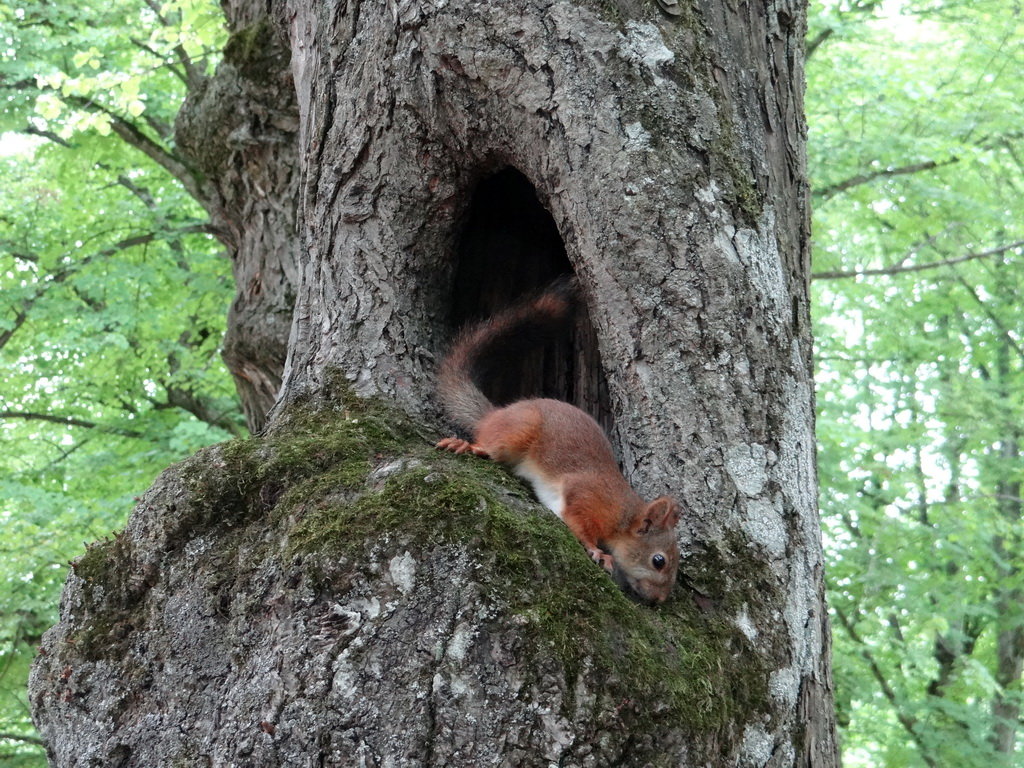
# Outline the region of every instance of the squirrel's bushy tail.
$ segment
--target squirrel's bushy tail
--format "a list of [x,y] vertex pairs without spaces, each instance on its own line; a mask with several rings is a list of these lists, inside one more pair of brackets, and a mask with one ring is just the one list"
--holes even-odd
[[448,417],[459,426],[472,431],[485,414],[495,407],[482,391],[478,383],[499,375],[510,360],[515,360],[526,352],[556,339],[564,330],[573,316],[578,295],[578,285],[574,279],[558,279],[537,296],[499,312],[490,318],[468,327],[459,333],[449,352],[440,365],[438,381],[438,395]]

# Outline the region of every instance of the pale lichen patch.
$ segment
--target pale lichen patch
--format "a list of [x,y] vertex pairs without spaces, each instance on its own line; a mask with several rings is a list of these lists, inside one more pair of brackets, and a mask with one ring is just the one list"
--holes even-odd
[[751,500],[746,503],[746,512],[742,525],[749,538],[762,546],[771,559],[780,559],[785,556],[788,539],[785,523],[774,501],[758,500]]
[[739,614],[735,618],[735,624],[751,642],[755,641],[758,635],[758,631],[749,614],[749,607],[745,602],[740,610]]
[[726,469],[737,488],[740,492],[749,497],[756,497],[761,493],[768,479],[767,470],[766,450],[764,446],[759,444],[739,444],[727,447],[724,458]]
[[619,52],[623,59],[642,66],[650,72],[656,85],[661,85],[665,81],[661,74],[664,67],[674,61],[675,55],[666,45],[659,29],[654,24],[631,21],[626,24],[626,30],[619,47]]
[[394,556],[389,562],[389,573],[392,581],[402,594],[406,594],[412,591],[415,586],[416,580],[416,561],[413,557],[410,552],[406,551],[403,554]]

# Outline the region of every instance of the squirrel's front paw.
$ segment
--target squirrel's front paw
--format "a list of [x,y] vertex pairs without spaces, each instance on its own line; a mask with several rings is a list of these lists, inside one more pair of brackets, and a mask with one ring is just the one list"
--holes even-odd
[[614,560],[611,554],[606,553],[599,549],[595,548],[593,549],[588,549],[588,553],[594,562],[596,563],[609,574],[613,573]]
[[489,458],[489,455],[482,449],[466,440],[454,437],[441,439],[435,446],[439,449],[451,451],[457,454],[471,453],[483,458]]

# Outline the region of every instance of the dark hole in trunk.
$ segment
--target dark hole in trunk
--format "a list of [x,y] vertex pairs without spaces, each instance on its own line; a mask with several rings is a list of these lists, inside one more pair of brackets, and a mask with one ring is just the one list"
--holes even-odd
[[[551,283],[558,276],[574,274],[554,219],[539,201],[534,187],[522,173],[508,167],[479,182],[466,213],[458,246],[451,319],[453,328],[484,318]],[[585,305],[582,301],[574,327],[566,339],[508,362],[500,376],[479,384],[492,401],[502,405],[526,397],[551,397],[573,403],[597,419],[606,430],[611,426],[609,399],[594,332]]]

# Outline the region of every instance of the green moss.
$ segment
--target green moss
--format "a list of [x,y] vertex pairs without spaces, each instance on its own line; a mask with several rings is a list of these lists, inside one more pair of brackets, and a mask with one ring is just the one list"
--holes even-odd
[[626,21],[630,18],[628,9],[624,8],[621,0],[584,0],[581,4],[591,8],[602,19],[620,29],[624,27]]
[[286,47],[276,34],[270,19],[264,18],[248,27],[237,31],[230,35],[224,49],[224,61],[233,65],[246,77],[256,82],[266,82],[278,77],[286,70],[288,56]]
[[103,539],[88,546],[85,553],[72,563],[75,574],[87,582],[105,582],[108,578],[110,569],[114,567],[114,561],[113,556],[118,548],[116,539]]
[[264,18],[250,26],[236,31],[230,35],[224,49],[224,59],[238,67],[262,55],[267,47],[271,44],[273,35],[271,24],[268,19]]
[[[536,656],[558,659],[570,680],[569,692],[587,664],[588,682],[623,702],[658,700],[662,708],[633,711],[628,718],[641,727],[685,725],[700,733],[724,728],[738,710],[767,710],[767,668],[726,615],[700,611],[689,596],[678,589],[676,597],[655,610],[629,601],[590,560],[565,525],[538,507],[524,511],[502,502],[501,495],[508,492],[506,471],[470,457],[423,456],[413,468],[396,472],[379,488],[351,500],[321,505],[304,517],[291,534],[290,554],[315,555],[329,561],[359,562],[369,542],[388,536],[425,550],[440,544],[467,547],[482,567],[476,572],[486,593],[525,619],[534,639],[530,652]],[[573,700],[564,703],[571,711]]]
[[736,140],[735,129],[730,116],[720,108],[718,116],[721,128],[710,148],[713,175],[729,182],[724,195],[737,219],[748,226],[753,226],[760,216],[764,204],[762,195],[757,189],[752,170],[743,161],[746,156],[740,149]]
[[71,563],[74,573],[86,583],[83,591],[84,617],[79,629],[70,640],[81,649],[84,658],[92,660],[103,658],[112,653],[118,653],[138,623],[138,608],[146,587],[142,579],[132,577],[130,569],[126,567],[127,553],[122,533],[112,539],[107,539],[90,545],[84,554]]
[[357,487],[363,483],[374,462],[384,455],[397,455],[418,442],[426,443],[408,419],[372,401],[353,398],[341,401],[334,411],[297,404],[289,410],[275,429],[263,437],[232,441],[200,454],[181,466],[190,492],[190,505],[179,513],[176,538],[180,543],[191,539],[202,529],[221,524],[234,526],[274,510],[278,517],[306,498],[318,498],[328,493]]

